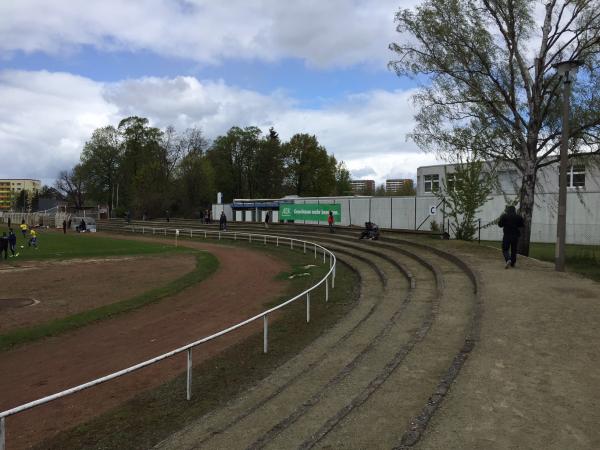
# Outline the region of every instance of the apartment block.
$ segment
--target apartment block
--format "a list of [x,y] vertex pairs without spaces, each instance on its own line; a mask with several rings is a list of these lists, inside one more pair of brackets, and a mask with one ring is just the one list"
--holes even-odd
[[413,180],[411,179],[389,179],[387,180],[386,181],[386,192],[390,193],[395,192],[397,192],[401,190],[406,186],[413,186]]
[[22,191],[26,191],[32,194],[40,190],[41,186],[41,181],[32,179],[0,179],[0,210],[5,211],[10,210],[14,200]]
[[351,180],[350,182],[352,189],[353,194],[373,194],[375,189],[375,180]]

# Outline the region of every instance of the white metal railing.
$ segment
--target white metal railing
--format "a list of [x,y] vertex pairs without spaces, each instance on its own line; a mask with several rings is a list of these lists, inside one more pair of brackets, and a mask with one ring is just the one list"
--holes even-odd
[[227,238],[235,240],[239,238],[247,238],[249,243],[254,239],[262,239],[264,244],[270,243],[279,246],[280,242],[289,242],[290,249],[294,250],[294,242],[303,248],[303,252],[307,254],[307,246],[312,248],[315,261],[322,252],[324,264],[329,256],[329,269],[324,277],[308,289],[286,301],[230,327],[161,355],[105,376],[54,394],[21,405],[5,411],[0,412],[0,450],[5,450],[6,430],[6,418],[38,406],[92,387],[146,367],[183,352],[187,352],[186,365],[187,374],[186,381],[186,399],[191,400],[192,366],[192,349],[199,345],[217,338],[262,318],[263,322],[263,352],[268,353],[268,316],[278,310],[299,299],[306,297],[306,322],[310,322],[310,293],[325,283],[325,302],[329,300],[329,282],[331,278],[331,287],[335,288],[335,280],[337,259],[333,252],[316,243],[288,237],[250,233],[188,229],[158,228],[127,226],[131,232],[140,232],[144,234],[151,230],[153,234],[174,235],[177,243],[178,236],[201,237],[207,239],[209,235],[215,235],[218,239]]

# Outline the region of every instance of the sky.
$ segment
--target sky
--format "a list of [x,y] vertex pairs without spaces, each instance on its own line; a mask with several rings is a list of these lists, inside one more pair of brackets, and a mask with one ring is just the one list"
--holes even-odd
[[401,38],[395,29],[394,16],[400,7],[410,7],[419,0],[303,0],[295,3],[276,0],[229,0],[223,3],[212,0],[90,0],[83,2],[67,0],[1,0],[0,11],[0,178],[35,178],[51,185],[60,171],[72,168],[79,160],[81,150],[95,128],[118,124],[122,118],[133,115],[149,118],[151,125],[163,128],[171,124],[179,130],[198,126],[209,140],[226,133],[231,126],[258,126],[265,132],[273,126],[284,141],[299,132],[316,135],[320,143],[346,165],[355,179],[415,178],[417,167],[438,163],[433,155],[422,152],[406,135],[413,129],[415,108],[410,98],[419,86],[416,80],[399,77],[386,66],[394,56],[387,46]]

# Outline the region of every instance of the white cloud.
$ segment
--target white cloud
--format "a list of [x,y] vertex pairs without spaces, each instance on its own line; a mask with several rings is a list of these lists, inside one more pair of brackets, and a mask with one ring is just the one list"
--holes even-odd
[[81,150],[83,142],[88,139],[94,129],[115,121],[117,108],[106,102],[102,95],[102,86],[86,78],[64,73],[12,71],[0,71],[0,151],[2,163],[0,167],[0,177],[53,179],[62,170],[72,167]]
[[159,78],[149,77],[112,83],[101,83],[66,73],[3,71],[0,75],[0,145],[3,160],[11,160],[0,169],[0,177],[23,177],[51,179],[61,170],[72,167],[78,160],[83,145],[94,129],[109,124],[117,125],[119,120],[130,115],[148,117],[153,125],[163,127],[172,124],[178,129],[199,126],[210,139],[224,133],[232,126],[259,125],[265,132],[272,125],[284,140],[299,132],[315,134],[321,143],[340,160],[344,160],[351,171],[371,167],[374,178],[381,182],[387,177],[414,174],[417,166],[432,163],[435,159],[420,152],[413,143],[405,141],[405,134],[413,128],[413,110],[410,100],[411,91],[373,91],[350,96],[340,102],[321,109],[300,109],[294,100],[279,92],[267,95],[226,85],[223,81],[201,81],[193,77]]
[[[0,2],[0,54],[17,51],[32,52],[38,51],[54,54],[77,51],[81,46],[90,46],[103,50],[150,51],[163,56],[183,57],[206,63],[217,63],[229,58],[242,59],[278,60],[285,57],[299,58],[316,67],[346,66],[365,63],[383,67],[390,58],[387,46],[395,37],[394,15],[399,6],[397,0],[304,0],[300,2],[283,2],[279,0],[229,0],[225,2],[210,0],[145,0],[141,1],[103,0],[76,2],[69,0],[21,0]],[[404,2],[403,7],[411,6]]]

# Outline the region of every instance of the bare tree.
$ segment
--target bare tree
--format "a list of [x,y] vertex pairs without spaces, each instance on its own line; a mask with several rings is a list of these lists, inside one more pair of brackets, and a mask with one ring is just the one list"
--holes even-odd
[[78,164],[70,171],[61,171],[55,183],[55,187],[60,194],[68,201],[73,203],[76,209],[83,209],[85,198],[85,182],[84,184],[85,177],[83,173],[82,166]]
[[411,136],[423,149],[444,155],[475,151],[486,159],[509,162],[520,172],[519,209],[525,220],[525,231],[520,243],[522,254],[528,254],[538,169],[558,161],[561,130],[559,115],[561,81],[552,65],[562,60],[578,59],[585,62],[573,93],[570,157],[575,158],[600,152],[600,103],[597,93],[600,87],[600,79],[597,72],[600,40],[600,2],[596,0],[549,0],[541,14],[536,14],[537,0],[427,0],[414,10],[402,9],[395,15],[403,42],[389,45],[399,58],[389,63],[399,75],[424,76],[428,81],[413,98],[420,109],[416,117],[417,125]]

